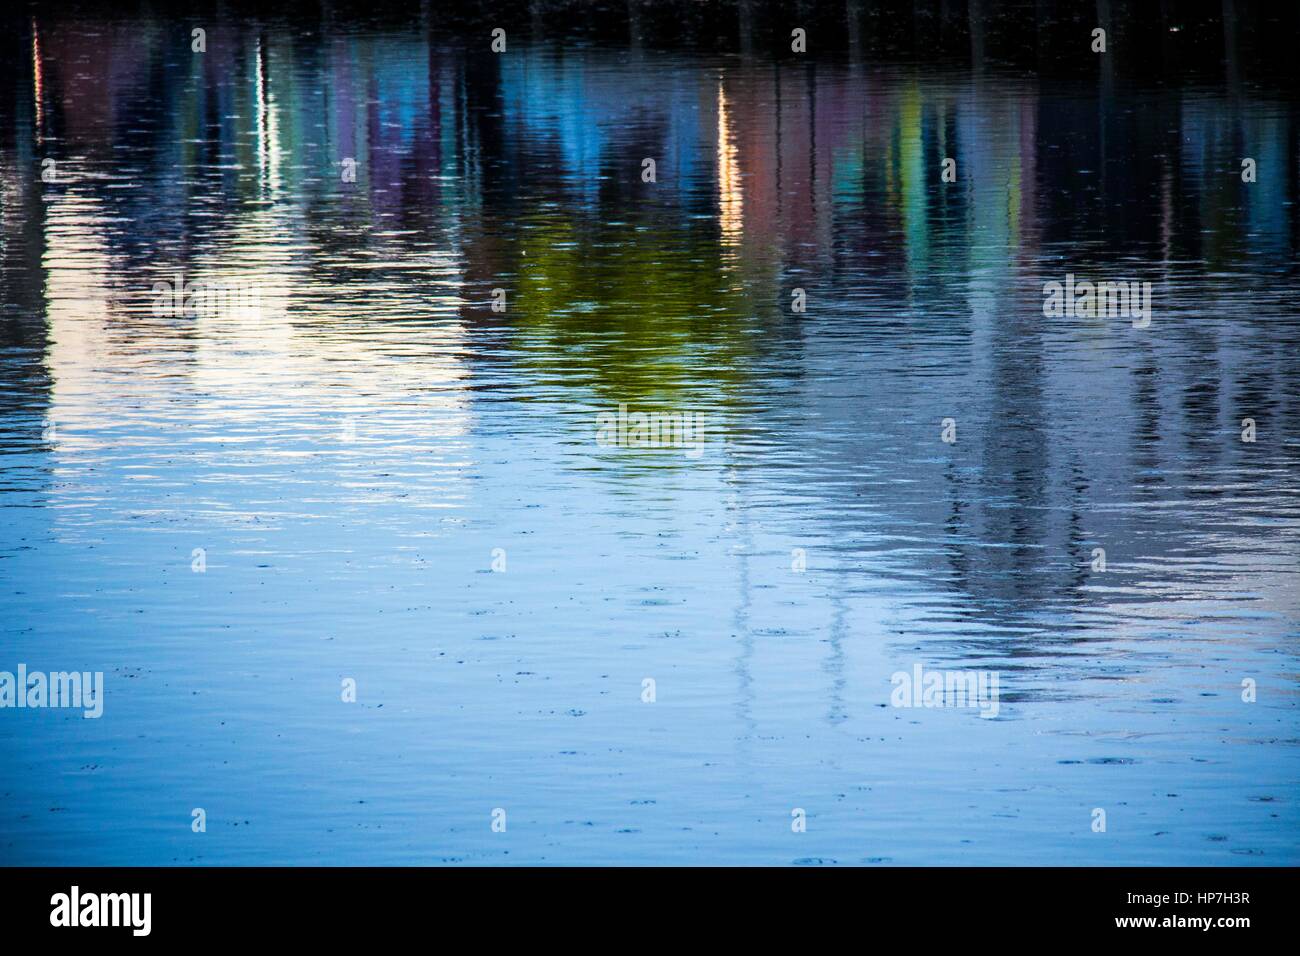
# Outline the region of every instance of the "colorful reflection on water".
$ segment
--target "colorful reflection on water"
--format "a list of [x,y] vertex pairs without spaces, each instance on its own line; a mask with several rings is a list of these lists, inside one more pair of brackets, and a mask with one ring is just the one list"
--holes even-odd
[[[53,18],[7,40],[0,170],[0,515],[0,668],[104,670],[105,717],[53,710],[0,711],[0,861],[11,863],[1296,863],[1300,391],[1295,100],[1246,84],[1150,86],[1113,73],[1051,81],[985,67],[928,69],[858,56],[806,61],[522,39],[498,57],[482,42],[416,28],[214,21],[203,56],[191,54],[186,22]],[[1042,284],[1070,275],[1152,282],[1153,322],[1044,317]],[[891,675],[914,667],[998,671],[1002,712],[890,707]],[[599,446],[594,425],[617,408],[700,412],[708,423],[703,454]],[[181,279],[255,290],[256,306],[160,314],[154,287]],[[808,832],[791,833],[791,808],[807,810]],[[190,832],[193,807],[207,810],[208,832]],[[1257,183],[1238,176],[1245,155],[1258,160]],[[942,158],[956,159],[957,182],[940,183]]]

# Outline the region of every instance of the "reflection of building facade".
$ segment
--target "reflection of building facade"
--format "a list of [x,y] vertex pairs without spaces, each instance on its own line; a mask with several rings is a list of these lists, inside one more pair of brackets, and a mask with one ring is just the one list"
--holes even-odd
[[[1087,582],[1076,571],[1088,541],[1119,538],[1148,515],[1075,507],[1095,491],[1134,502],[1184,455],[1210,469],[1232,459],[1206,437],[1250,408],[1281,419],[1290,355],[1249,326],[1217,338],[1198,329],[1192,300],[1237,303],[1223,286],[1189,286],[1177,263],[1198,259],[1256,277],[1263,321],[1285,308],[1269,278],[1295,257],[1297,178],[1269,174],[1245,189],[1232,170],[1241,143],[1267,171],[1295,157],[1295,120],[1271,100],[1180,98],[1175,130],[1150,120],[1171,114],[1167,93],[1134,96],[1132,114],[1114,111],[1109,85],[1056,88],[984,72],[920,75],[906,70],[745,59],[724,68],[638,48],[634,61],[595,46],[566,52],[526,46],[501,59],[410,34],[308,40],[275,30],[213,29],[202,58],[170,54],[173,37],[111,26],[94,39],[113,71],[92,83],[74,65],[89,54],[85,32],[36,21],[20,39],[26,69],[3,74],[22,110],[0,155],[5,188],[3,270],[6,334],[45,341],[51,415],[72,419],[95,411],[99,356],[166,341],[197,394],[237,393],[251,382],[347,415],[356,393],[414,395],[433,383],[448,435],[467,431],[475,364],[547,362],[581,399],[678,399],[700,386],[741,419],[751,370],[774,360],[802,375],[812,389],[797,400],[850,440],[831,444],[847,470],[878,460],[872,449],[883,439],[925,495],[870,493],[880,513],[951,532],[951,577],[972,593],[1009,601],[1046,590],[1074,599]],[[1037,310],[1040,284],[1069,270],[1151,278],[1164,295],[1158,333],[1141,340],[1114,326],[1047,327]],[[146,307],[150,282],[177,267],[198,276],[258,284],[264,305],[259,321],[159,322]],[[913,454],[917,438],[960,409],[963,457]],[[900,373],[863,381],[822,375],[862,356]],[[349,382],[332,373],[360,342],[381,355]],[[47,188],[28,175],[47,150],[60,154],[60,180]],[[790,322],[789,291],[807,286],[811,321]],[[475,349],[477,334],[509,334],[513,350]],[[488,292],[508,287],[513,311],[494,316]],[[653,187],[639,180],[643,156],[658,160]],[[1090,445],[1060,443],[1053,430],[1089,436]],[[956,160],[956,182],[939,181],[943,158]],[[340,177],[343,160],[356,160],[355,184]],[[711,378],[701,379],[698,356],[710,356]],[[23,317],[43,309],[44,329]]]

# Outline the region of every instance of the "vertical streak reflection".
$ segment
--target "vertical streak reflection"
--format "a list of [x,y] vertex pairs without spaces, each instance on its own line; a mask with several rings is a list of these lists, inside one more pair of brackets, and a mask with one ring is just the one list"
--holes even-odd
[[35,118],[35,137],[37,145],[41,144],[43,140],[44,116],[43,112],[44,86],[39,34],[36,22],[33,17],[31,22],[32,30],[33,89]]
[[736,157],[737,151],[730,136],[726,97],[724,87],[720,81],[718,89],[718,150],[720,225],[723,241],[729,245],[739,245],[743,228],[741,180]]

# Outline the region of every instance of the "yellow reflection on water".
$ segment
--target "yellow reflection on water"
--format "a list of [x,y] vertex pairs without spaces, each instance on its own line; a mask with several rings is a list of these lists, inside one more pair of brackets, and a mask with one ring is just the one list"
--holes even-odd
[[737,158],[737,150],[730,134],[726,95],[722,82],[718,87],[718,152],[720,225],[723,242],[729,245],[738,245],[743,231],[743,208],[742,185]]

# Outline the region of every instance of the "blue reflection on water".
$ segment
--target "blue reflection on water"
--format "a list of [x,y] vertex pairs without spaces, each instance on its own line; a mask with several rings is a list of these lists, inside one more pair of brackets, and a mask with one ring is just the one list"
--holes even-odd
[[[0,601],[5,626],[0,669],[104,670],[105,718],[51,710],[0,711],[0,860],[9,863],[1296,863],[1297,432],[1296,177],[1277,174],[1297,148],[1294,105],[1257,91],[1129,86],[1114,77],[1051,83],[983,70],[926,70],[849,60],[799,64],[707,55],[520,42],[504,57],[414,33],[215,25],[198,60],[166,23],[57,21],[31,25],[29,67],[4,79],[17,111],[0,153],[4,197]],[[914,667],[1000,673],[1001,713],[890,707],[891,675]],[[1067,276],[1152,282],[1153,322],[1044,317],[1042,288]],[[705,415],[705,452],[598,445],[595,422],[619,407]],[[155,282],[182,280],[254,289],[254,305],[175,315],[156,309]],[[1240,182],[1243,149],[1259,160],[1259,182]],[[807,833],[791,833],[791,809],[807,810]],[[940,159],[951,156],[958,181],[939,182]],[[190,832],[194,807],[206,809],[207,833]]]

